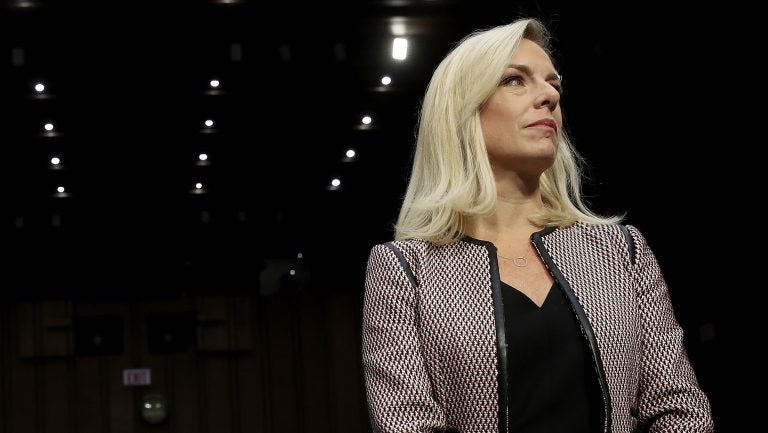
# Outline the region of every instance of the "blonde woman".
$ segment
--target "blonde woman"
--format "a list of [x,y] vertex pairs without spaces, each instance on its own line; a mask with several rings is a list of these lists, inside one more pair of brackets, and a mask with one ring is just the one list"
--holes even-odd
[[396,227],[395,241],[373,247],[367,267],[363,324],[363,363],[371,421],[375,432],[500,432],[551,433],[712,432],[711,410],[689,363],[664,280],[652,251],[637,228],[620,224],[619,217],[602,217],[590,212],[580,198],[580,162],[563,129],[561,80],[549,53],[548,32],[539,21],[526,19],[467,36],[441,63],[435,71],[424,97],[412,173]]

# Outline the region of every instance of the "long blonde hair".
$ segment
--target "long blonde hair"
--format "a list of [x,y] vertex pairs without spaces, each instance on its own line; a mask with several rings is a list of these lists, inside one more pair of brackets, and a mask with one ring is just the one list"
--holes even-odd
[[[531,40],[550,53],[549,32],[539,20],[522,18],[507,25],[472,33],[461,41],[436,68],[425,94],[420,115],[418,133],[411,176],[395,228],[395,239],[423,239],[439,244],[449,243],[461,238],[468,217],[494,212],[497,198],[496,185],[484,142],[479,115],[480,108],[495,90],[512,54],[523,38]],[[578,221],[605,224],[617,222],[619,217],[601,217],[588,210],[581,197],[582,161],[563,131],[559,135],[554,164],[539,178],[544,210],[532,218],[532,222],[541,226],[566,226]]]

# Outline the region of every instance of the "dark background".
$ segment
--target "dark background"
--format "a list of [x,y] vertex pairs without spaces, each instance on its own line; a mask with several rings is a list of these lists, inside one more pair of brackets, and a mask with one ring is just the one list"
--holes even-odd
[[[563,102],[567,128],[591,168],[585,189],[589,203],[601,214],[622,213],[643,232],[660,260],[700,383],[711,398],[719,430],[726,432],[739,405],[727,399],[722,372],[733,294],[742,284],[732,252],[736,228],[725,219],[735,206],[726,198],[734,187],[734,122],[741,112],[728,101],[740,92],[712,26],[721,11],[705,8],[673,10],[666,2],[542,2],[368,0],[316,2],[30,2],[6,1],[0,11],[0,127],[2,144],[0,246],[3,258],[0,280],[10,313],[19,303],[64,300],[76,303],[258,294],[263,297],[296,287],[321,299],[344,295],[358,311],[367,252],[373,244],[389,240],[408,175],[419,102],[433,69],[455,42],[472,30],[502,24],[520,16],[539,16],[550,28],[565,89]],[[401,25],[409,43],[408,59],[395,62],[390,55],[393,25]],[[223,83],[214,93],[207,84],[214,77]],[[55,134],[44,134],[43,123],[55,123]],[[394,79],[389,87],[378,82],[385,73]],[[362,115],[373,116],[372,125],[360,126]],[[48,163],[52,155],[62,158],[61,168]],[[196,160],[200,151],[210,155],[206,165]],[[341,188],[328,188],[334,176],[342,180]],[[46,83],[46,93],[33,91],[36,82]],[[201,125],[208,117],[216,122],[212,130]],[[356,150],[355,159],[344,158],[347,148]],[[66,186],[66,195],[54,194],[58,185]],[[204,183],[204,192],[193,191],[195,182]]]

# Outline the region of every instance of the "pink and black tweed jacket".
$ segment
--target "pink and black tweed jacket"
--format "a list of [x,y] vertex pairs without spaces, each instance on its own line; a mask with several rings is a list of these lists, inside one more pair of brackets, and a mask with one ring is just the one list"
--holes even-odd
[[[447,432],[476,433],[507,432],[506,348],[496,248],[489,242],[466,238],[442,247],[421,240],[398,241],[374,246],[369,257],[364,301],[362,355],[370,416],[374,432]],[[600,383],[605,411],[604,432],[617,433],[643,432],[666,433],[713,432],[709,401],[700,389],[685,350],[682,331],[675,318],[667,288],[655,257],[640,232],[632,226],[580,224],[537,232],[530,239],[571,304],[589,348]]]

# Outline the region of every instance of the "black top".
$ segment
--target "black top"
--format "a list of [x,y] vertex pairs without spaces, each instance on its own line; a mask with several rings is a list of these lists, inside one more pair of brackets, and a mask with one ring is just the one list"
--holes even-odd
[[502,282],[501,287],[504,306],[508,364],[509,433],[592,433],[601,432],[603,428],[603,405],[598,382],[587,343],[581,333],[576,317],[562,291],[556,283],[551,288],[541,308],[520,291]]

